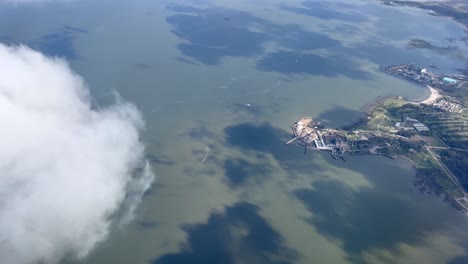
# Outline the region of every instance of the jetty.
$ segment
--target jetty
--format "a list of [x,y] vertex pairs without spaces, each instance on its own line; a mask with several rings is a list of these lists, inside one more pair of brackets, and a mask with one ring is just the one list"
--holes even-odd
[[311,145],[314,141],[318,139],[318,135],[315,128],[319,124],[315,122],[314,122],[312,118],[308,117],[300,117],[291,127],[293,134],[293,138],[285,143],[287,146],[297,140],[299,140],[299,144],[306,146]]
[[[315,121],[310,117],[301,117],[291,126],[293,138],[284,143],[287,145],[297,141],[299,145],[304,146],[306,154],[308,148],[325,151],[330,151],[333,158],[336,159],[340,158],[345,161],[343,154],[349,150],[349,146],[348,145],[345,137],[341,135],[340,131],[332,129],[324,129],[320,128],[320,122]],[[326,135],[322,134],[325,132]]]

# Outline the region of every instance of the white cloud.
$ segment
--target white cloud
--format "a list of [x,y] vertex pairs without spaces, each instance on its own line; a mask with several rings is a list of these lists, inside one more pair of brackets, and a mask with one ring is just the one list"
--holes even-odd
[[[118,100],[117,104],[105,109],[92,109],[87,88],[81,77],[73,73],[64,60],[45,56],[24,46],[10,47],[0,44],[0,245],[0,262],[4,264],[49,263],[55,263],[66,255],[82,259],[99,242],[106,238],[111,224],[110,217],[122,213],[122,206],[131,213],[142,194],[149,186],[153,178],[149,168],[143,160],[143,147],[139,140],[139,131],[144,125],[139,113],[133,105]],[[136,175],[136,170],[144,168],[142,175]]]

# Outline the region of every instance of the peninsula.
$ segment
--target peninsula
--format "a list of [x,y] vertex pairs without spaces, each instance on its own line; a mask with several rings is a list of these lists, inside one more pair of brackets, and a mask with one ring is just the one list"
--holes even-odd
[[330,151],[332,158],[345,160],[345,154],[352,155],[382,155],[393,159],[404,158],[411,161],[416,169],[416,185],[422,190],[440,195],[445,194],[446,199],[457,209],[468,214],[468,154],[468,115],[465,101],[467,97],[454,95],[464,95],[468,87],[468,77],[464,75],[442,75],[433,73],[424,68],[420,68],[413,65],[398,65],[385,68],[385,72],[419,83],[428,87],[431,93],[428,98],[420,102],[412,102],[400,97],[390,97],[382,98],[372,105],[365,107],[365,117],[350,125],[337,129],[323,127],[320,122],[309,117],[301,117],[291,126],[293,138],[285,144],[296,142],[307,150]]

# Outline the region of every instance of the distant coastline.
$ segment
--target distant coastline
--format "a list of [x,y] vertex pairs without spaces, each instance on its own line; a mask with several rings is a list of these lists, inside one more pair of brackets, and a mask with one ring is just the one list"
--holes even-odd
[[440,16],[446,17],[464,26],[467,31],[468,29],[468,3],[461,3],[461,1],[448,0],[442,1],[422,1],[400,0],[380,0],[383,4],[391,6],[409,6],[419,8],[424,10],[428,10],[431,15]]

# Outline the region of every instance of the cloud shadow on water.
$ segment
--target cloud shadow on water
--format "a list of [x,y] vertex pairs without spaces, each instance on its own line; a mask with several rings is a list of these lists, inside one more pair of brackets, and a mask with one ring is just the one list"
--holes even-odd
[[292,135],[281,129],[273,127],[268,123],[259,124],[249,123],[243,123],[238,125],[230,126],[225,128],[226,139],[228,146],[231,146],[239,148],[245,151],[260,152],[260,154],[271,154],[277,161],[281,167],[289,173],[299,173],[316,174],[322,169],[319,165],[311,161],[310,155],[304,155],[304,149],[300,146],[296,144],[291,144],[285,147],[285,142],[290,139],[291,139]]
[[13,44],[13,41],[11,37],[7,36],[0,36],[0,43],[5,43],[3,44],[10,45],[12,42]]
[[146,159],[153,165],[172,165],[175,163],[166,157],[161,157],[151,153],[149,153],[146,155]]
[[341,43],[337,40],[333,39],[326,35],[318,32],[304,30],[301,26],[294,24],[279,25],[273,24],[266,24],[265,26],[266,30],[272,34],[277,42],[284,47],[288,48],[288,49],[297,51],[302,50],[328,49],[337,47],[341,47]]
[[314,216],[307,221],[325,236],[342,241],[343,247],[351,261],[356,264],[362,262],[362,253],[374,249],[398,250],[399,243],[406,243],[411,245],[423,242],[427,233],[446,227],[450,225],[443,215],[425,219],[420,216],[428,213],[414,208],[407,200],[368,188],[355,191],[337,181],[320,181],[313,184],[313,189],[300,189],[295,192],[296,197],[304,203]]
[[322,123],[325,127],[329,127],[336,128],[352,124],[364,116],[364,113],[360,111],[354,110],[341,106],[335,106],[330,109],[322,113],[315,118]]
[[160,264],[221,263],[225,264],[236,263],[294,263],[297,257],[296,253],[284,246],[283,237],[272,228],[268,222],[259,215],[259,208],[252,204],[243,202],[225,208],[224,213],[215,212],[211,214],[207,222],[202,224],[190,225],[183,227],[187,234],[187,242],[183,245],[180,253],[167,254],[152,261],[153,264]]
[[335,77],[339,75],[343,75],[351,79],[364,80],[368,80],[372,78],[372,75],[364,71],[359,69],[359,65],[343,57],[336,57],[332,55],[321,55],[300,53],[291,51],[286,51],[277,51],[269,54],[258,62],[257,67],[261,70],[273,72],[279,72],[285,74],[305,74],[318,75],[328,77]]
[[239,125],[230,126],[225,129],[228,144],[242,149],[262,152],[271,154],[276,158],[280,160],[286,160],[289,154],[286,147],[284,146],[284,142],[290,139],[291,135],[280,129],[272,127],[270,124],[266,123],[260,124],[248,123],[238,124]]
[[170,16],[165,20],[173,27],[172,32],[187,42],[178,45],[179,50],[185,55],[205,64],[212,65],[218,64],[221,57],[228,56],[249,56],[259,53],[263,50],[262,44],[271,38],[268,34],[249,29],[257,24],[266,22],[263,19],[257,18],[246,12],[230,9],[220,8],[216,7],[212,8],[199,8],[187,6],[171,5],[167,9],[177,13]]
[[455,258],[448,262],[448,264],[464,264],[468,263],[468,255],[463,255],[465,256],[460,256]]
[[[344,47],[341,42],[322,33],[306,30],[301,26],[296,24],[275,24],[270,21],[240,10],[217,7],[201,8],[190,6],[170,5],[166,8],[174,13],[165,19],[172,28],[172,33],[179,37],[182,41],[177,47],[185,57],[175,57],[179,61],[195,65],[199,63],[207,65],[217,65],[224,57],[250,57],[254,55],[260,55],[264,57],[257,62],[257,69],[269,72],[279,72],[287,75],[296,74],[306,74],[333,77],[341,75],[358,80],[372,80],[372,74],[360,68],[359,64],[351,59],[350,54],[356,57],[369,60],[380,65],[392,64],[399,59],[406,61],[414,60],[428,62],[427,58],[408,54],[398,55],[405,51],[400,48],[384,44],[371,42],[353,47]],[[323,19],[332,18],[355,22],[366,20],[356,13],[357,9],[351,5],[336,3],[331,5],[314,2],[304,2],[299,12],[319,17]],[[358,27],[347,25],[337,25],[337,30],[349,35],[360,34]],[[277,51],[265,54],[264,45],[268,42],[273,42],[281,48]],[[331,52],[328,54],[311,54],[311,50],[324,49]],[[289,11],[296,10],[292,7],[280,6]]]
[[50,31],[39,39],[30,43],[30,46],[35,49],[36,49],[49,56],[64,57],[70,60],[76,59],[77,55],[73,45],[73,41],[77,38],[77,34],[83,34],[88,32],[82,29],[66,26],[60,28]]
[[[177,45],[182,54],[206,65],[217,65],[222,57],[247,57],[264,52],[264,44],[268,41],[274,41],[285,48],[297,51],[302,51],[326,48],[341,47],[341,43],[324,34],[303,29],[300,25],[294,24],[279,25],[253,15],[247,12],[226,8],[213,7],[209,8],[198,8],[189,6],[169,5],[168,9],[176,13],[166,18],[167,23],[173,27],[172,32],[186,42]],[[178,57],[178,60],[187,62],[188,60]]]
[[259,182],[269,177],[269,174],[272,172],[271,167],[268,163],[253,163],[241,158],[232,158],[225,160],[223,165],[228,182],[228,185],[232,188],[243,186],[249,182]]
[[197,140],[212,140],[216,138],[215,134],[208,128],[208,124],[204,121],[200,120],[196,120],[194,126],[188,129],[183,133],[180,135],[182,136]]
[[[283,5],[280,5],[280,9],[298,14],[309,16],[325,20],[339,20],[349,22],[363,22],[367,21],[367,18],[354,9],[354,6],[346,4],[338,4],[338,3],[330,5],[330,3],[325,4],[325,3],[313,1],[307,1],[302,3],[300,7],[296,7]],[[341,9],[340,8],[344,11],[337,11]]]

